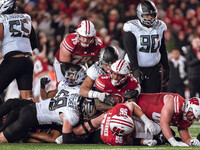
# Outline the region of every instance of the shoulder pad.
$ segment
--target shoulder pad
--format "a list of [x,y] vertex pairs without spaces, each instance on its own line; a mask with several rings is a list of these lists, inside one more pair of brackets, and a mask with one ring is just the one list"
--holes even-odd
[[157,28],[162,28],[163,31],[166,31],[167,30],[167,26],[166,25],[162,20],[158,20],[155,25],[155,28],[159,29]]
[[125,32],[134,32],[134,30],[137,30],[141,28],[140,23],[139,25],[139,20],[136,19],[134,20],[129,21],[124,24],[123,29]]

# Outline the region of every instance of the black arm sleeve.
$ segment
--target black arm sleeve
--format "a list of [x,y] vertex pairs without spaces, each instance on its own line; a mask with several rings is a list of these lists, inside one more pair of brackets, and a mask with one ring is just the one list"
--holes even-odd
[[39,47],[38,41],[35,30],[32,25],[30,36],[30,40],[32,49],[33,51],[34,49]]
[[137,53],[137,49],[136,44],[137,46],[137,41],[135,35],[133,33],[129,32],[125,32],[124,36],[124,40],[123,41],[125,50],[129,58],[130,62],[131,70],[133,71],[139,68],[138,64]]
[[161,46],[159,50],[160,50],[161,56],[161,60],[160,61],[165,70],[169,70],[170,68],[169,69],[168,57],[166,49],[165,41],[164,34],[163,35],[161,42]]

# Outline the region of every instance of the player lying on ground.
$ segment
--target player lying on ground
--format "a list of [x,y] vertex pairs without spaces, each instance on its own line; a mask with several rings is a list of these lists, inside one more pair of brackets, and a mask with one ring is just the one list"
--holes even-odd
[[[132,102],[127,102],[129,103],[118,104],[106,113],[104,113],[99,116],[95,118],[91,119],[90,123],[86,122],[85,121],[84,125],[80,125],[73,129],[73,133],[76,135],[87,134],[85,133],[92,132],[95,128],[99,128],[101,124],[101,138],[106,144],[119,145],[126,145],[124,144],[133,145],[145,145],[152,146],[157,144],[157,140],[153,140],[153,136],[151,135],[156,135],[160,133],[161,130],[159,126],[148,119],[141,110],[139,106],[136,103]],[[108,121],[113,120],[112,116],[118,116],[118,118],[124,117],[130,119],[129,123],[130,127],[126,128],[128,126],[121,124],[125,122],[118,122],[111,127],[110,122]],[[135,119],[134,122],[132,118],[132,113],[141,118],[141,120],[135,122]],[[61,137],[60,137],[55,141],[59,144],[63,142]],[[145,133],[145,129],[149,129],[147,133]],[[129,119],[125,119],[125,121],[127,120]]]
[[[0,117],[4,116],[12,110],[19,107],[19,113],[13,119],[10,114],[9,122],[0,133],[0,143],[9,142],[13,142],[17,141],[28,133],[29,130],[37,127],[42,124],[48,124],[57,123],[63,125],[62,134],[65,135],[72,132],[72,127],[78,124],[80,120],[82,112],[86,113],[85,110],[85,106],[84,102],[87,99],[82,98],[79,94],[80,85],[83,81],[86,76],[85,69],[78,65],[70,65],[65,73],[66,80],[61,82],[58,86],[58,91],[56,95],[52,98],[47,99],[38,103],[29,102],[28,105],[26,100],[16,99],[11,99],[6,102],[0,106]],[[63,136],[63,137],[65,141],[65,136]],[[92,112],[94,111],[89,111]]]

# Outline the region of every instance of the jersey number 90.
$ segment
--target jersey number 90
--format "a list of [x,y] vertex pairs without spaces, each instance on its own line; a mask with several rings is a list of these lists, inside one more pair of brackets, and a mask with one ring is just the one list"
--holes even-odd
[[156,53],[158,49],[160,46],[160,42],[159,35],[157,34],[155,35],[141,35],[140,38],[141,49],[140,47],[139,51],[147,53],[151,52],[152,53]]

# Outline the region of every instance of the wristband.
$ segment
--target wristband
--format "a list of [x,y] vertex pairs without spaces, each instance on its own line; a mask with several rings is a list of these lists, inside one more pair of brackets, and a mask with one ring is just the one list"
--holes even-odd
[[88,92],[88,98],[98,98],[98,96],[99,92],[91,90]]
[[149,120],[145,114],[143,114],[140,118],[144,123],[148,121],[149,121]]
[[171,145],[175,145],[173,144],[177,142],[174,137],[172,137],[168,139],[168,141]]

